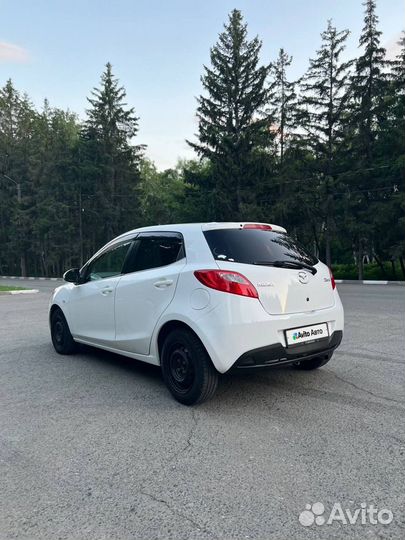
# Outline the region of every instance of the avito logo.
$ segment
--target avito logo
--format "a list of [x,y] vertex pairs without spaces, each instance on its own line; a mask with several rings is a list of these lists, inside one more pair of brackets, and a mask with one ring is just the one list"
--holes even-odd
[[305,330],[300,331],[296,332],[293,335],[293,340],[296,340],[300,338],[310,337],[311,335],[311,333]]
[[318,336],[323,334],[323,330],[319,328],[317,329],[311,329],[311,331],[301,330],[303,331],[294,332],[292,338],[294,341],[301,338],[305,338],[314,336]]
[[374,525],[378,524],[387,525],[393,521],[393,512],[389,509],[385,508],[379,509],[372,504],[368,504],[363,501],[358,508],[353,509],[347,508],[343,508],[341,502],[335,502],[329,514],[326,511],[325,505],[321,502],[305,505],[305,510],[301,512],[298,519],[301,525],[308,527],[314,524],[318,526],[329,525],[335,522],[345,525],[354,525],[358,523],[364,525],[370,524]]

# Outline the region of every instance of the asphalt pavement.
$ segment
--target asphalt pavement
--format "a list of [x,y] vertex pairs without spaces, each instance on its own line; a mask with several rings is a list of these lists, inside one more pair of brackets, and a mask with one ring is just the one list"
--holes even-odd
[[[345,310],[346,326],[343,342],[329,364],[314,372],[300,372],[289,368],[225,375],[212,401],[191,409],[174,402],[164,385],[158,368],[87,347],[71,358],[57,355],[51,345],[47,321],[47,307],[51,291],[58,282],[18,282],[19,286],[37,287],[41,292],[31,295],[0,296],[0,539],[154,540],[219,539],[278,539],[404,538],[405,435],[404,422],[405,288],[397,286],[339,285]],[[375,524],[359,515],[355,524],[347,523],[347,510],[365,512],[371,505],[384,512]]]

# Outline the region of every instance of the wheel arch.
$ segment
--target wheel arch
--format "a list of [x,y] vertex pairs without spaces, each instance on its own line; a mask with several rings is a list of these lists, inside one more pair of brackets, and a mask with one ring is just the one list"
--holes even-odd
[[59,304],[54,302],[50,307],[49,310],[49,325],[51,322],[52,315],[56,312],[54,311],[60,310],[66,319],[66,314],[62,308]]
[[166,322],[162,325],[158,332],[157,339],[157,350],[159,358],[160,363],[161,350],[165,339],[169,333],[176,329],[183,329],[187,330],[191,332],[203,343],[200,337],[188,324],[180,320],[174,319]]
[[215,349],[210,342],[209,336],[206,335],[202,330],[202,328],[189,319],[185,320],[183,317],[174,315],[173,318],[167,318],[159,328],[155,330],[155,336],[153,339],[153,353],[156,359],[158,366],[161,362],[160,359],[162,346],[165,338],[168,334],[168,333],[176,328],[186,329],[196,336],[202,344],[211,360],[214,366],[219,372],[223,373],[226,370],[220,370],[221,366],[220,359],[217,354]]

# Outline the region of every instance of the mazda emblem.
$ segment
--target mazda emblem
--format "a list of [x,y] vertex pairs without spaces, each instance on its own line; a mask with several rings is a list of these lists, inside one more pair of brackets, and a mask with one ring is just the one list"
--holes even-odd
[[299,282],[303,284],[307,284],[309,279],[308,273],[303,271],[300,271],[298,274],[298,278]]

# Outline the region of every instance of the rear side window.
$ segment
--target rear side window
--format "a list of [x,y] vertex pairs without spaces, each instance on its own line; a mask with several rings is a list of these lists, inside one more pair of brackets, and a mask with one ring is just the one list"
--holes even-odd
[[303,247],[287,234],[268,230],[250,229],[220,229],[216,230],[205,231],[204,235],[215,259],[230,262],[246,263],[247,264],[271,263],[276,261],[289,262],[296,262],[308,264],[312,266],[318,262],[317,258],[307,252]]
[[128,260],[125,266],[125,273],[127,273],[149,269],[170,265],[185,256],[182,237],[176,234],[168,235],[154,235],[140,236],[136,239]]

